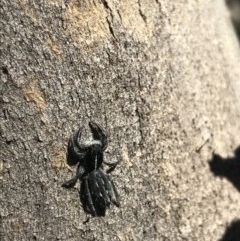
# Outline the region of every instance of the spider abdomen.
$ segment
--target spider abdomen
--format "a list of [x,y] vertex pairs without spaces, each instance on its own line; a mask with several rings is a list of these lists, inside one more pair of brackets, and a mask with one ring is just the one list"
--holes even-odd
[[82,179],[80,196],[83,207],[86,212],[91,214],[93,216],[105,216],[106,211],[110,206],[111,202],[115,204],[116,204],[115,200],[115,196],[118,196],[118,194],[114,193],[114,189],[108,175],[101,170],[102,169],[98,169],[93,171],[87,175]]

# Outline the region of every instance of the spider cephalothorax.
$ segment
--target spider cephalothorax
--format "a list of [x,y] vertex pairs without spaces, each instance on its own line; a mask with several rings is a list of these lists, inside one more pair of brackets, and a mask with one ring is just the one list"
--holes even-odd
[[[106,209],[109,208],[111,203],[115,204],[118,208],[120,206],[118,193],[114,184],[111,178],[107,173],[109,173],[115,168],[118,162],[114,163],[109,163],[104,160],[103,153],[106,149],[108,144],[107,137],[104,131],[100,126],[93,122],[89,122],[89,126],[92,132],[93,140],[89,143],[80,143],[81,136],[82,132],[82,127],[70,138],[68,143],[67,160],[67,164],[71,166],[78,164],[77,172],[75,176],[71,179],[63,184],[62,186],[66,188],[73,188],[78,180],[82,181],[81,182],[80,198],[83,205],[84,210],[94,216],[105,216]],[[104,172],[102,167],[103,163],[107,164],[111,168],[106,172]]]

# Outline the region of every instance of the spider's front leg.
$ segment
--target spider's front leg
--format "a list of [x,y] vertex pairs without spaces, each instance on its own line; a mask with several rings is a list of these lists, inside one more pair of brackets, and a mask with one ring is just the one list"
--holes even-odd
[[105,132],[102,127],[95,123],[91,121],[90,123],[89,121],[89,126],[91,130],[93,137],[95,140],[99,140],[100,141],[102,146],[101,151],[102,152],[103,152],[107,149],[108,143],[107,136]]
[[80,141],[82,132],[82,126],[69,140],[68,144],[67,155],[67,164],[71,166],[75,165],[83,160],[85,156],[87,151],[87,147],[85,147],[82,145],[80,145]]

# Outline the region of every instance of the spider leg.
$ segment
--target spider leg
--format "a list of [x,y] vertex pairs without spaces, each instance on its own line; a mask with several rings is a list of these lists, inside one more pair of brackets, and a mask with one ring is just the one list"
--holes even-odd
[[102,179],[105,185],[106,190],[107,189],[109,197],[112,203],[113,203],[118,207],[120,207],[119,196],[116,188],[112,180],[109,175],[105,174],[100,168],[99,171],[100,176]]
[[121,161],[111,162],[105,161],[104,159],[103,163],[110,167],[106,172],[107,173],[111,173]]
[[85,170],[81,164],[78,165],[80,166],[78,166],[76,175],[71,179],[66,182],[62,184],[62,187],[67,188],[73,188],[75,186],[78,179],[82,179],[81,178],[83,175],[85,171]]
[[102,145],[102,152],[105,151],[108,145],[107,135],[106,134],[102,127],[95,123],[91,121],[89,122],[89,126],[91,130],[93,137],[96,140],[100,140]]
[[75,186],[78,179],[76,175],[75,177],[74,177],[71,179],[62,184],[62,187],[69,189],[67,188],[73,188]]
[[84,223],[82,224],[85,224],[89,222],[90,221],[90,217],[87,215],[86,216],[86,220],[82,222]]
[[85,156],[86,150],[88,148],[80,146],[80,142],[82,131],[83,128],[81,127],[69,140],[68,144],[67,155],[67,164],[71,166],[76,165],[77,163],[82,161]]
[[82,190],[87,199],[86,198],[87,204],[85,203],[88,210],[93,216],[97,216],[97,215],[93,202],[89,186],[89,178],[87,175],[84,179],[83,177],[84,190]]
[[110,176],[108,176],[108,177],[113,189],[115,197],[115,199],[113,203],[118,207],[120,207],[120,203],[119,198],[120,200],[118,192],[114,183]]

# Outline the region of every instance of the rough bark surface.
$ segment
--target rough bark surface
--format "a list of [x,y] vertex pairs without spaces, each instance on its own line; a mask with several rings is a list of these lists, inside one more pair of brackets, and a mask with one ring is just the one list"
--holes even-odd
[[[0,135],[0,174],[1,192],[0,196],[1,240],[109,240],[214,241],[223,238],[225,230],[234,219],[240,218],[240,193],[227,179],[216,178],[208,165],[214,151],[223,158],[231,155],[240,142],[240,77],[240,51],[224,1],[212,1],[124,0],[120,1],[98,0],[52,0],[46,1],[0,0],[0,42],[0,68],[1,73],[0,86]],[[70,191],[61,188],[61,184],[75,174],[65,164],[66,146],[69,136],[80,126],[85,126],[85,137],[88,138],[87,124],[90,119],[98,123],[108,130],[109,144],[106,159],[110,161],[122,161],[112,175],[120,192],[121,208],[112,207],[104,218],[92,218],[85,225],[86,216],[81,206],[78,191],[74,189]]]

